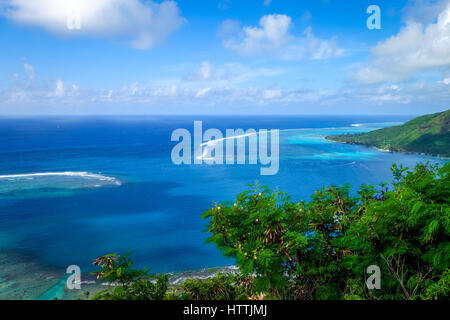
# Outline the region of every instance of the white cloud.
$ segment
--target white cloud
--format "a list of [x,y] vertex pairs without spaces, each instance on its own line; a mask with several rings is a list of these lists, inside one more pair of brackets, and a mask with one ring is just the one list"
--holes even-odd
[[20,76],[18,73],[13,73],[10,77],[11,82],[13,82],[13,83],[19,80]]
[[199,80],[201,81],[210,80],[212,76],[212,66],[210,62],[206,61],[203,61],[200,68],[196,74],[193,78],[193,80]]
[[313,59],[324,59],[333,57],[338,56],[343,54],[343,49],[338,48],[337,44],[335,39],[327,40],[322,40],[315,37],[312,32],[312,28],[308,27],[305,32],[306,36],[306,47],[305,51],[307,56]]
[[90,113],[106,105],[116,109],[126,105],[124,112],[132,113],[142,107],[156,108],[164,113],[167,106],[174,106],[179,111],[181,107],[192,106],[196,108],[217,107],[220,112],[222,107],[230,108],[264,106],[277,111],[283,106],[294,109],[308,106],[312,112],[323,110],[330,112],[335,108],[352,106],[357,110],[367,110],[367,106],[376,106],[376,110],[390,110],[394,108],[413,108],[418,105],[430,107],[432,111],[447,106],[450,100],[450,77],[445,77],[438,81],[403,81],[396,83],[362,85],[347,83],[343,88],[325,89],[310,89],[301,84],[296,88],[287,88],[279,86],[271,76],[279,76],[285,74],[285,70],[258,68],[252,68],[239,63],[215,64],[205,60],[191,73],[196,78],[188,77],[171,78],[144,84],[133,82],[120,88],[93,89],[79,86],[69,80],[57,79],[40,79],[32,81],[22,81],[15,73],[11,78],[10,87],[0,91],[0,98],[5,108],[12,110],[20,110],[20,106],[47,106],[53,110],[60,106],[82,108],[91,107]]
[[367,65],[357,71],[354,76],[360,83],[374,83],[386,81],[396,81],[407,78],[417,73],[432,70],[437,70],[450,67],[450,1],[444,1],[448,4],[439,14],[435,23],[431,23],[425,26],[421,23],[409,21],[406,26],[401,29],[399,33],[380,43],[371,50],[371,57]]
[[203,97],[207,95],[212,89],[213,88],[208,87],[207,88],[203,88],[199,89],[196,95],[196,97]]
[[277,68],[266,68],[262,67],[256,68],[252,68],[243,64],[234,62],[216,65],[208,61],[203,61],[199,68],[187,75],[182,79],[188,82],[208,82],[208,86],[212,84],[219,86],[230,86],[239,85],[250,80],[260,78],[264,78],[282,75],[287,71]]
[[235,51],[244,55],[267,55],[289,60],[306,59],[323,59],[343,55],[343,50],[338,47],[335,38],[328,40],[322,40],[314,37],[311,28],[307,28],[305,32],[305,37],[297,37],[291,34],[292,20],[289,16],[282,14],[272,14],[263,16],[260,20],[258,26],[245,26],[238,34],[231,37],[226,37],[223,42],[224,47]]
[[289,36],[288,30],[291,25],[291,18],[285,15],[280,15],[267,15],[262,17],[259,23],[260,27],[244,27],[243,31],[245,35],[243,42],[235,47],[236,49],[241,51],[246,54],[250,54],[266,50],[278,49],[285,45],[289,40],[290,34]]
[[[126,1],[114,0],[40,0],[4,0],[0,3],[2,14],[20,24],[44,28],[53,33],[66,36],[75,35],[98,37],[104,37],[128,43],[137,49],[147,49],[160,43],[181,26],[184,21],[176,2],[172,1],[164,1],[159,4],[153,1],[128,0]],[[68,22],[73,20],[80,21],[79,28],[68,28]]]
[[63,81],[59,79],[56,82],[55,88],[53,92],[49,95],[53,96],[60,97],[64,96],[65,92],[65,86]]
[[239,22],[235,20],[231,19],[225,19],[220,25],[218,29],[217,34],[219,37],[226,38],[231,37],[239,32],[240,32],[241,26]]
[[33,80],[35,76],[35,72],[34,67],[27,63],[25,63],[24,66],[25,73],[26,73],[29,79]]
[[445,8],[448,3],[448,0],[409,0],[407,5],[402,9],[403,14],[403,21],[408,22],[419,22],[428,24],[429,23],[435,22],[436,18]]
[[[5,107],[19,112],[21,107],[44,106],[54,109],[61,106],[74,107],[93,113],[99,108],[106,105],[116,110],[120,110],[124,113],[133,113],[143,107],[161,112],[165,112],[169,106],[175,107],[178,113],[183,107],[194,106],[196,111],[203,107],[217,107],[218,113],[227,108],[232,108],[264,106],[275,112],[282,111],[285,106],[293,111],[301,112],[302,108],[309,108],[310,112],[332,111],[344,107],[353,106],[355,112],[362,110],[368,111],[367,105],[374,106],[376,111],[383,110],[410,110],[416,106],[425,106],[431,110],[440,110],[448,106],[450,99],[449,80],[430,83],[422,81],[393,84],[358,86],[350,86],[330,90],[301,88],[297,89],[287,89],[274,86],[255,86],[250,84],[232,85],[226,85],[214,82],[210,83],[181,81],[164,85],[151,84],[141,85],[136,82],[117,89],[106,88],[100,89],[79,88],[76,84],[59,79],[53,81],[33,82],[12,82],[9,88],[0,91],[0,99]],[[34,112],[40,113],[40,108]]]
[[270,89],[263,91],[262,96],[265,99],[271,99],[280,98],[282,95],[282,91],[280,90],[275,90]]

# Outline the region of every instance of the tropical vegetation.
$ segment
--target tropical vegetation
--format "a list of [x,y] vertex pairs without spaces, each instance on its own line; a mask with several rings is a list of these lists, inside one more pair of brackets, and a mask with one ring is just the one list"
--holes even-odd
[[[233,260],[240,271],[235,274],[219,274],[213,278],[200,280],[190,279],[179,286],[169,286],[167,276],[152,277],[146,270],[133,270],[129,256],[109,255],[98,259],[95,264],[101,268],[95,273],[105,281],[119,283],[114,289],[98,294],[95,299],[191,299],[195,300],[240,299],[330,299],[342,300],[379,299],[387,300],[450,299],[450,164],[434,165],[428,164],[418,164],[413,170],[393,164],[392,171],[394,179],[390,185],[383,184],[378,187],[363,185],[354,193],[349,185],[325,187],[314,194],[309,201],[294,201],[284,192],[256,185],[239,195],[235,201],[217,204],[202,214],[207,222],[208,242],[214,244],[223,255]],[[367,269],[371,266],[379,267],[381,284],[379,289],[368,286],[371,276]]]
[[420,153],[445,157],[450,157],[450,110],[439,113],[426,115],[416,118],[400,126],[394,126],[372,131],[367,133],[335,135],[326,137],[328,140],[351,144],[357,144],[371,146],[386,150],[403,152]]

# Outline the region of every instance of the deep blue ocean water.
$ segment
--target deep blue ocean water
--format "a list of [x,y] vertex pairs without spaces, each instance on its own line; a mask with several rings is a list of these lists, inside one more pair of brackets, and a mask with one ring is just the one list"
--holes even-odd
[[[151,116],[139,117],[122,117],[0,118],[0,250],[16,250],[28,253],[61,270],[72,264],[80,265],[84,273],[91,270],[93,258],[108,253],[131,252],[138,266],[149,266],[155,272],[168,272],[231,265],[233,261],[225,261],[213,246],[204,244],[207,235],[203,230],[206,223],[199,216],[214,203],[233,199],[250,184],[258,181],[291,194],[294,200],[306,199],[324,185],[349,183],[353,186],[391,181],[390,165],[395,162],[411,167],[418,162],[441,160],[424,156],[385,152],[371,148],[327,142],[322,135],[350,132],[363,132],[401,123],[413,117],[350,116],[330,117],[270,116],[258,117]],[[184,127],[192,132],[194,120],[202,120],[204,129],[217,128],[225,134],[225,129],[299,129],[280,132],[280,166],[278,174],[273,176],[260,176],[260,165],[173,165],[170,156],[175,143],[170,141],[172,130]],[[16,175],[55,172],[87,173],[78,175],[62,175],[12,176]]]

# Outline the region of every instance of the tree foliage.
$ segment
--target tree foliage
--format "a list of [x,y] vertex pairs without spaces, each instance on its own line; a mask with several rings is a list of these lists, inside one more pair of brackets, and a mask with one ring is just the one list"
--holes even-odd
[[93,272],[98,278],[103,280],[108,285],[115,289],[109,290],[104,290],[96,294],[93,298],[95,300],[162,300],[165,296],[168,286],[168,278],[165,274],[157,277],[149,274],[149,270],[145,268],[138,270],[132,268],[133,261],[128,254],[122,256],[115,254],[109,254],[109,255],[98,257],[93,265],[99,266],[99,270]]
[[424,153],[432,155],[439,155],[445,157],[450,157],[450,109],[443,112],[421,116],[413,119],[400,126],[392,126],[364,133],[335,135],[325,137],[329,140],[351,144],[358,144],[377,147],[394,151],[420,153]]
[[219,274],[211,278],[203,279],[187,279],[180,288],[178,298],[186,300],[245,300],[249,298],[249,295],[252,291],[253,282],[251,277],[244,277],[240,275],[230,274]]
[[[378,187],[363,185],[354,193],[349,185],[325,187],[314,194],[309,201],[294,202],[287,194],[257,185],[238,195],[236,201],[217,204],[202,215],[207,221],[207,230],[210,234],[207,242],[212,243],[227,257],[234,260],[239,269],[237,274],[221,274],[209,279],[189,279],[180,286],[168,290],[167,276],[152,276],[147,269],[135,270],[131,268],[133,261],[127,256],[109,255],[98,258],[94,264],[101,268],[95,273],[105,281],[116,284],[115,288],[98,293],[94,298],[111,300],[180,299],[196,300],[273,299],[450,299],[450,162],[442,165],[419,164],[412,170],[396,165],[392,165],[393,181],[390,185],[382,184]],[[366,283],[368,276],[367,267],[377,265],[381,271],[381,289],[368,289]]]
[[[394,165],[392,169],[394,180],[389,191],[385,184],[378,191],[372,186],[362,185],[356,195],[352,195],[348,185],[327,187],[316,192],[309,202],[294,202],[285,193],[271,190],[265,186],[253,186],[251,191],[242,192],[234,203],[217,204],[202,216],[209,220],[208,230],[211,234],[207,241],[214,244],[226,257],[233,258],[244,275],[255,274],[255,291],[267,292],[273,297],[285,299],[395,299],[448,298],[447,282],[440,280],[450,265],[450,184],[448,173],[450,167],[448,163],[442,166],[422,164],[411,170]],[[381,268],[382,286],[381,290],[368,290],[366,286],[366,268],[374,264]],[[435,286],[445,287],[431,292]]]

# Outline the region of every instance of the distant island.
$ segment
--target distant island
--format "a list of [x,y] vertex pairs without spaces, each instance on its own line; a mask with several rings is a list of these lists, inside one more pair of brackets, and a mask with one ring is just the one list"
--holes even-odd
[[327,136],[326,139],[331,141],[352,144],[356,144],[370,146],[389,151],[416,153],[424,154],[443,157],[450,157],[450,109],[443,112],[421,116],[413,119],[400,126],[389,127],[365,133]]

